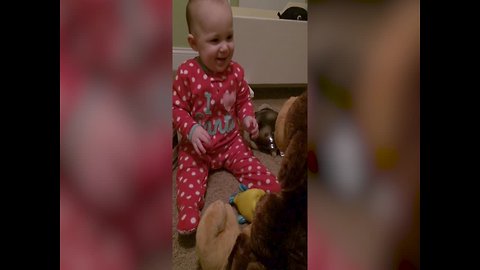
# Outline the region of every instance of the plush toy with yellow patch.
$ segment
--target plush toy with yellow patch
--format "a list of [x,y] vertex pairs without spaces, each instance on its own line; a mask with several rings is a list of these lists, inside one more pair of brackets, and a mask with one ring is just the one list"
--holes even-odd
[[229,201],[231,205],[235,205],[237,208],[240,214],[237,219],[240,224],[243,224],[247,222],[252,222],[256,206],[261,197],[265,195],[265,191],[261,189],[254,188],[249,190],[244,184],[240,184],[240,192],[235,194],[231,196]]

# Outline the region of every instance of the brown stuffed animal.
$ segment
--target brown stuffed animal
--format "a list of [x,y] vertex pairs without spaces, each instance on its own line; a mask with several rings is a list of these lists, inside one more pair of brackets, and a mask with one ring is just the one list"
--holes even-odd
[[294,102],[298,97],[290,97],[283,105],[277,116],[277,118],[275,124],[275,131],[274,133],[275,143],[282,154],[283,153],[284,153],[288,144],[288,142],[285,137],[285,128],[286,118],[289,111],[291,107]]
[[278,176],[282,189],[279,194],[267,194],[258,202],[255,215],[251,225],[250,237],[242,232],[238,237],[229,259],[232,269],[307,269],[307,240],[306,236],[307,226],[307,92],[305,92],[294,100],[289,109],[286,116],[284,129],[285,139],[288,143]]
[[267,194],[258,202],[253,222],[241,232],[233,214],[233,209],[225,203],[220,202],[210,205],[203,215],[197,230],[197,254],[203,269],[307,269],[307,240],[306,236],[307,226],[307,92],[304,92],[291,103],[285,117],[284,138],[288,143],[278,176],[282,189],[280,193],[274,194]]

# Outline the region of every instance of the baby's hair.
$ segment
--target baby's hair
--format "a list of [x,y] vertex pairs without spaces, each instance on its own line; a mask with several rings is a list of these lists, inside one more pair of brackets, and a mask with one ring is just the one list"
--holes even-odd
[[203,1],[204,3],[207,2],[218,4],[227,4],[230,8],[230,5],[228,1],[226,0],[189,0],[186,7],[186,17],[188,29],[188,31],[191,35],[192,33],[193,17],[192,13],[192,9],[193,9],[195,4],[200,3]]

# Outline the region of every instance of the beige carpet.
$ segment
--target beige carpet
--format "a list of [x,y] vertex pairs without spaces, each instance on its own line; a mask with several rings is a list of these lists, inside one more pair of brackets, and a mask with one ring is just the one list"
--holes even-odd
[[[172,261],[173,269],[178,270],[192,270],[201,269],[198,263],[198,259],[195,252],[195,235],[187,236],[181,236],[176,232],[177,214],[175,195],[176,187],[175,181],[176,175],[176,167],[173,172],[173,177],[172,204],[173,210],[172,233],[173,237],[172,242]],[[239,183],[233,175],[224,170],[211,172],[208,180],[204,210],[213,202],[219,199],[227,203],[230,196],[238,191]],[[255,150],[253,150],[255,156],[276,176],[278,172],[282,158],[279,156],[274,157],[265,153]],[[281,99],[254,99],[253,103],[256,110],[263,104],[269,104],[274,110],[279,111],[286,99]]]

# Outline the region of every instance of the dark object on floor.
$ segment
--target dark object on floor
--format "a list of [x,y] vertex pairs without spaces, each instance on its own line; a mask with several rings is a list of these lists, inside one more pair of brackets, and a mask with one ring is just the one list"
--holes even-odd
[[278,153],[278,149],[275,143],[274,135],[275,131],[275,125],[278,114],[279,113],[270,108],[266,105],[262,105],[259,111],[255,112],[255,116],[258,124],[259,132],[259,136],[253,140],[259,150],[266,153],[270,154],[275,157]]
[[299,7],[288,7],[281,15],[279,11],[277,14],[280,19],[296,20],[307,21],[308,19],[308,13],[306,9]]

